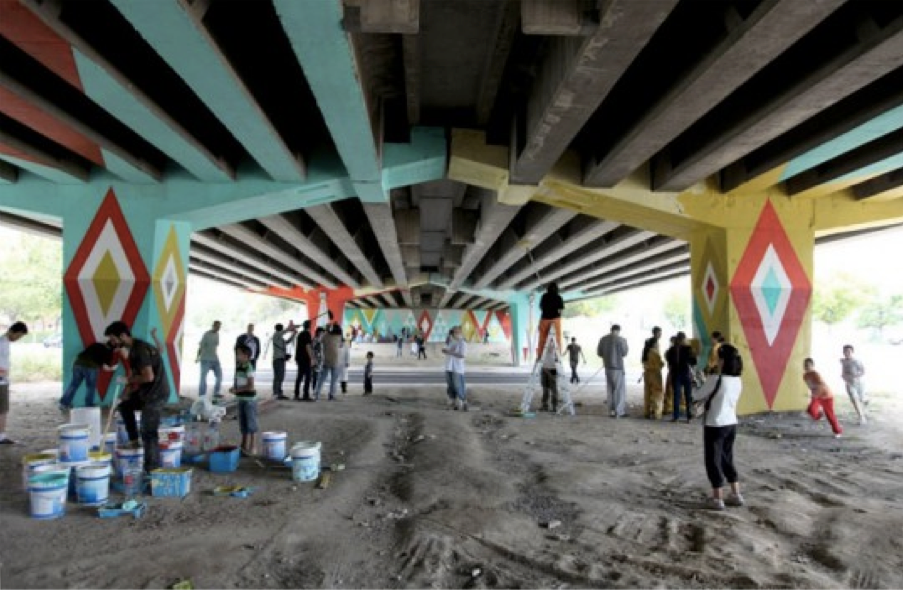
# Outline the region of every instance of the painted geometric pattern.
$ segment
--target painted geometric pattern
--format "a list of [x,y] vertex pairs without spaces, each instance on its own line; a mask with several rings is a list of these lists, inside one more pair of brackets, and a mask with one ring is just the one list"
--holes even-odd
[[512,336],[512,332],[511,317],[507,312],[499,311],[494,312],[495,319],[501,329],[503,333],[505,338],[510,340]]
[[422,332],[425,341],[429,341],[433,326],[433,320],[428,312],[424,310],[421,313],[417,321],[416,328]]
[[168,336],[173,330],[173,323],[185,292],[187,279],[180,252],[178,238],[174,226],[171,226],[159,257],[156,263],[153,286],[157,309],[164,333]]
[[768,406],[772,406],[809,303],[812,287],[804,269],[771,203],[767,201],[730,285],[731,294],[747,339]]
[[168,357],[174,387],[172,390],[174,393],[179,391],[180,383],[181,354],[184,336],[184,321],[185,297],[183,296],[179,304],[177,304],[175,315],[173,319],[172,328],[167,334],[165,342],[167,359]]
[[[430,342],[444,342],[448,335],[450,329],[454,324],[446,318],[446,314],[441,310],[434,315],[432,323],[432,329],[428,332],[424,330],[426,340]],[[423,313],[429,315],[427,311]]]

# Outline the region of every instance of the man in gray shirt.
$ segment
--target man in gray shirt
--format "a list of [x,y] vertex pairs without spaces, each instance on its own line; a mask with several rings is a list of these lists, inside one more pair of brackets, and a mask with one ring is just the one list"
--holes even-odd
[[218,357],[217,350],[219,343],[219,332],[221,325],[221,321],[214,321],[211,329],[204,333],[201,339],[198,350],[197,361],[200,362],[200,373],[199,396],[204,397],[207,389],[206,378],[208,372],[212,370],[215,378],[214,390],[213,394],[215,399],[221,397],[220,392],[222,380],[222,368]]
[[611,417],[623,417],[627,415],[626,408],[626,393],[624,363],[623,359],[628,355],[628,345],[626,339],[620,336],[620,326],[616,324],[611,327],[610,333],[600,339],[597,349],[597,355],[602,358],[606,376],[608,400]]

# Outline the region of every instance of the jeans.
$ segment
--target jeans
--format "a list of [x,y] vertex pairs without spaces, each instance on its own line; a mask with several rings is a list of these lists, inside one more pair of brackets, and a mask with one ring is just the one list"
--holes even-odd
[[687,412],[687,418],[689,421],[692,410],[692,389],[690,373],[688,372],[684,374],[675,374],[672,376],[673,386],[673,412],[672,416],[674,420],[679,419],[680,415],[681,392],[683,392],[686,404]]
[[736,435],[736,424],[718,427],[705,426],[704,431],[704,456],[707,475],[713,489],[724,487],[725,480],[729,483],[735,483],[739,481],[739,477],[733,461],[733,448]]
[[449,399],[453,401],[456,397],[462,401],[466,401],[466,387],[464,374],[450,371],[446,371],[447,393]]
[[86,390],[85,397],[85,407],[94,407],[95,401],[96,385],[99,369],[85,367],[78,365],[73,365],[72,373],[72,377],[59,403],[71,408],[76,392],[84,380]]
[[273,369],[273,394],[279,396],[283,395],[282,387],[285,374],[285,358],[273,359],[272,363]]
[[205,396],[207,389],[206,379],[207,373],[211,370],[213,371],[215,378],[214,390],[213,393],[215,396],[220,394],[222,379],[222,369],[219,361],[210,361],[200,360],[200,371],[199,396]]
[[[148,473],[161,466],[158,431],[164,406],[166,402],[165,398],[146,400],[137,392],[132,392],[129,398],[119,404],[118,408],[126,428],[130,442],[138,439],[140,434],[144,450],[144,471]],[[139,434],[135,415],[135,411],[142,411],[141,429]]]
[[324,382],[329,379],[330,386],[328,395],[329,399],[334,399],[340,368],[324,365],[318,373],[318,378],[316,386],[314,398],[319,399]]
[[257,399],[239,399],[238,404],[238,412],[239,430],[242,435],[248,435],[257,433],[258,429],[257,410]]
[[302,380],[304,380],[303,397],[305,399],[309,399],[309,394],[311,382],[313,377],[312,372],[312,368],[309,361],[297,363],[297,373],[294,388],[294,399],[300,399],[301,386]]

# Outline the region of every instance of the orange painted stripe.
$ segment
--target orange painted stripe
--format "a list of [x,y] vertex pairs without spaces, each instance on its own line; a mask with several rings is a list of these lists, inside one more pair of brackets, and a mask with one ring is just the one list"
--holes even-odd
[[73,53],[69,44],[46,25],[28,9],[19,4],[17,0],[0,0],[0,34],[78,89],[83,91],[78,74]]

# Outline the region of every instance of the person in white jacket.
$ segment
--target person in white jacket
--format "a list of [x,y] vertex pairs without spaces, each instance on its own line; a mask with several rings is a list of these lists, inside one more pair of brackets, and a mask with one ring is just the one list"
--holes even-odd
[[339,369],[339,373],[341,388],[341,392],[346,395],[347,391],[348,374],[350,365],[350,357],[352,341],[343,339],[340,345],[339,354],[339,361],[340,365]]
[[[707,475],[712,487],[712,497],[709,501],[708,507],[715,510],[725,510],[725,505],[734,506],[741,506],[745,503],[740,492],[739,475],[734,464],[733,450],[738,422],[736,411],[741,392],[742,357],[734,346],[723,343],[718,352],[718,374],[710,374],[703,385],[694,395],[694,404],[704,407],[704,456]],[[726,482],[730,485],[731,493],[725,500],[722,492]]]

